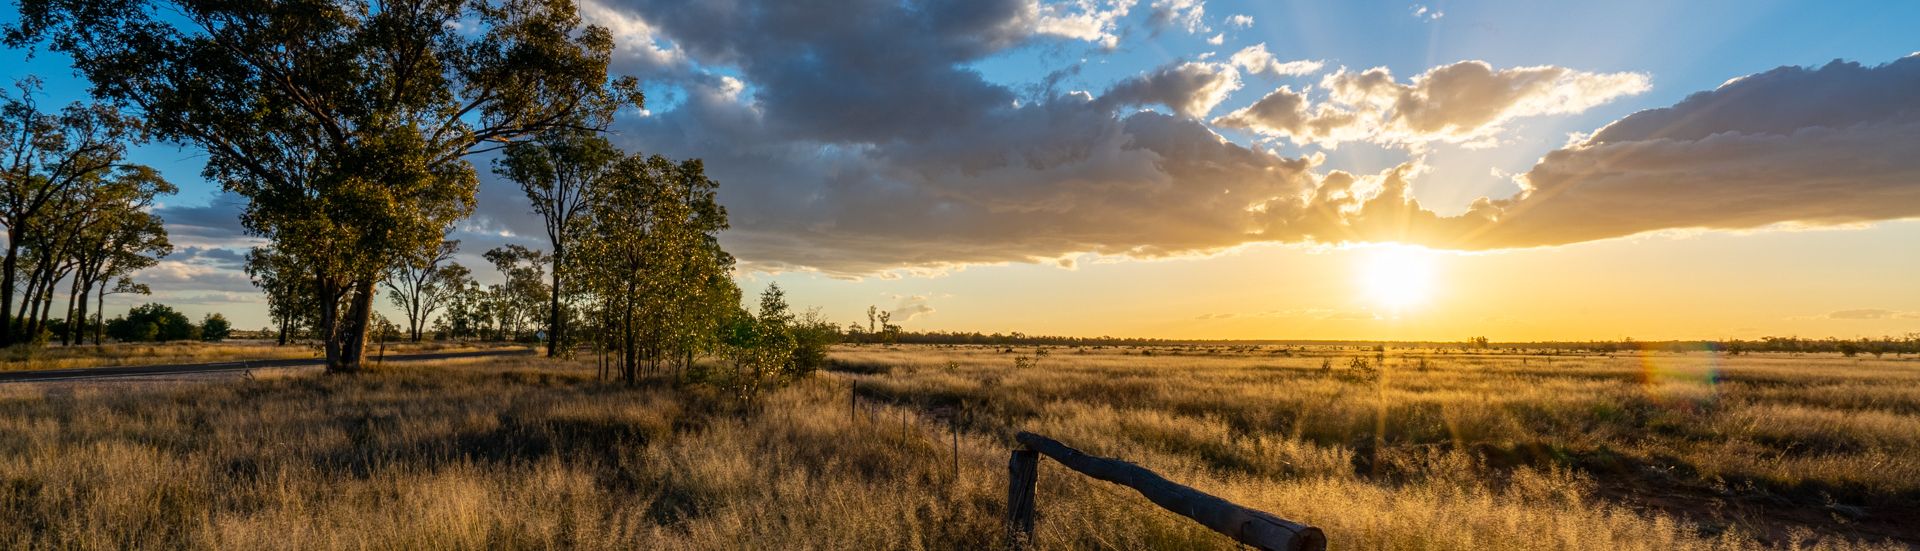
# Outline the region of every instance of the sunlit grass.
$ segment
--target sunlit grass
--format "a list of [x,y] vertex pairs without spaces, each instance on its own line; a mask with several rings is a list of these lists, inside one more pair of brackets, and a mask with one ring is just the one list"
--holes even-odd
[[[1701,520],[1622,498],[1621,481],[1665,484],[1675,490],[1719,482],[1735,492],[1766,493],[1797,507],[1821,507],[1821,497],[1794,493],[1813,480],[1836,502],[1870,509],[1912,501],[1916,485],[1915,362],[1778,357],[1725,359],[1697,355],[1656,358],[1677,371],[1712,369],[1718,378],[1648,381],[1644,358],[1558,358],[1386,352],[1386,368],[1372,381],[1346,373],[1352,356],[1377,361],[1372,351],[1054,349],[1044,356],[1018,349],[877,347],[840,348],[844,368],[772,393],[757,412],[735,412],[712,392],[653,383],[635,389],[596,381],[591,362],[550,363],[538,358],[463,360],[384,368],[358,376],[287,376],[208,382],[0,385],[0,548],[218,548],[981,549],[1001,546],[1008,439],[1014,429],[1039,432],[1094,453],[1118,456],[1237,502],[1323,527],[1342,549],[1621,549],[1872,548],[1876,538],[1841,528]],[[1038,544],[1045,549],[1233,549],[1231,542],[1116,486],[1093,482],[1046,461],[1040,478]],[[952,472],[954,426],[959,427],[959,473]],[[1038,356],[1036,367],[1014,369],[1017,355]],[[858,383],[859,405],[850,411],[848,383]]]
[[[314,358],[323,357],[318,347],[307,344],[293,344],[278,346],[270,341],[235,341],[214,343],[185,341],[165,343],[110,343],[99,346],[87,345],[63,346],[16,346],[0,349],[0,371],[67,369],[114,366],[225,362],[229,361]],[[475,351],[493,349],[509,345],[489,343],[434,342],[391,342],[386,344],[385,354],[404,354]],[[378,352],[378,345],[368,348],[369,356]]]

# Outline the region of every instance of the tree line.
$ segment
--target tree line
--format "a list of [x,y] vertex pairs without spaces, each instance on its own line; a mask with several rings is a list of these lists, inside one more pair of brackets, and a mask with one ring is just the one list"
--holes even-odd
[[[778,287],[769,288],[752,311],[730,276],[735,262],[718,244],[728,220],[702,162],[624,152],[602,136],[617,113],[645,106],[636,78],[609,74],[614,39],[606,28],[583,24],[573,1],[406,0],[373,4],[321,0],[233,4],[183,1],[20,0],[18,20],[4,28],[8,46],[50,49],[71,58],[104,112],[154,139],[197,146],[207,152],[205,177],[246,201],[240,224],[268,243],[248,253],[245,269],[266,298],[281,343],[306,333],[321,345],[330,373],[359,371],[381,291],[402,314],[407,338],[542,340],[550,357],[589,350],[624,381],[662,372],[724,382],[741,394],[817,367],[838,331],[813,312],[792,313]],[[485,156],[496,174],[519,185],[545,227],[546,250],[511,245],[484,252],[502,282],[482,287],[471,269],[453,261],[460,244],[447,238],[455,223],[472,213],[479,179],[474,159]],[[701,357],[723,358],[723,368],[696,362]],[[11,281],[15,256],[8,252],[6,277]]]
[[131,280],[134,272],[153,265],[172,250],[162,220],[150,211],[157,198],[177,191],[152,168],[126,161],[128,148],[147,139],[148,130],[139,119],[128,117],[106,102],[75,102],[52,110],[39,103],[40,81],[29,76],[16,83],[14,90],[0,94],[0,226],[5,226],[6,248],[0,264],[0,347],[23,343],[38,344],[57,338],[63,345],[83,342],[90,333],[96,345],[101,342],[108,324],[102,321],[105,296],[112,294],[148,294],[148,287]]

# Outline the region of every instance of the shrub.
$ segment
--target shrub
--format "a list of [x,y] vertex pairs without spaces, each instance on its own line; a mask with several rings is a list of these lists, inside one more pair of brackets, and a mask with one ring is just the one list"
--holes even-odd
[[210,342],[218,342],[226,339],[231,336],[232,329],[231,325],[223,315],[218,313],[211,313],[206,315],[200,327],[201,339]]
[[124,342],[135,342],[189,340],[200,338],[201,329],[193,324],[185,315],[165,305],[154,303],[135,307],[126,314],[108,321],[106,329],[109,336]]

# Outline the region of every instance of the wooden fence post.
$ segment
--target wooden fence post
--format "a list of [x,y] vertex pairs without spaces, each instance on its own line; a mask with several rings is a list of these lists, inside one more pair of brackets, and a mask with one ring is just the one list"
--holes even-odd
[[1008,539],[1010,547],[1015,550],[1026,549],[1031,543],[1035,521],[1035,491],[1037,480],[1039,457],[1038,452],[1025,449],[1015,449],[1011,454],[1009,465],[1008,504]]
[[1068,468],[1096,479],[1129,487],[1165,510],[1187,517],[1217,532],[1258,549],[1273,551],[1323,551],[1328,543],[1324,533],[1317,528],[1277,517],[1271,514],[1241,506],[1220,498],[1171,481],[1149,470],[1129,462],[1089,455],[1047,437],[1020,431],[1014,439],[1025,448],[1051,458]]

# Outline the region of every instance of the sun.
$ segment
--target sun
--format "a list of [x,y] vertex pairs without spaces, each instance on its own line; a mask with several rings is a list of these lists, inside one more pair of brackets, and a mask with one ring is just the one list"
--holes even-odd
[[1422,247],[1403,245],[1380,245],[1366,248],[1359,264],[1358,282],[1368,301],[1378,307],[1393,313],[1399,313],[1419,307],[1431,299],[1433,291],[1435,253]]

